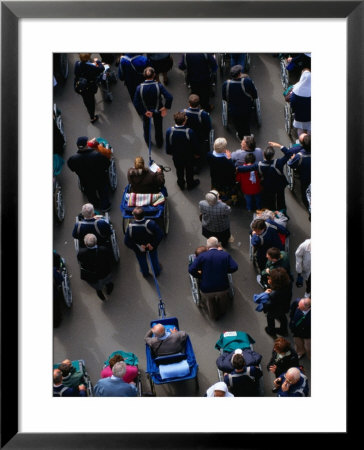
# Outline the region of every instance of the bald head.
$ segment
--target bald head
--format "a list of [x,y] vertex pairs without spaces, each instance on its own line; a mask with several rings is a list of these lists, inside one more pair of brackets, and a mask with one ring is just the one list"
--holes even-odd
[[206,242],[206,246],[208,249],[213,248],[218,248],[219,244],[219,242],[217,238],[215,237],[209,237]]
[[286,381],[290,383],[290,384],[294,384],[298,382],[300,378],[300,375],[301,373],[299,369],[295,367],[291,367],[293,368],[288,369],[285,376]]
[[152,329],[152,330],[155,335],[155,336],[159,338],[164,336],[165,332],[165,327],[161,324],[156,324]]
[[54,369],[53,374],[53,380],[54,384],[61,384],[62,382],[62,373],[60,369]]
[[307,298],[303,298],[299,301],[298,306],[298,308],[302,311],[308,311],[311,307],[311,300],[308,296]]

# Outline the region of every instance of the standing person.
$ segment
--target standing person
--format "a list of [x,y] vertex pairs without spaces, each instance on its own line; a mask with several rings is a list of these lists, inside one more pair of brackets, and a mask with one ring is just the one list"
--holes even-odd
[[237,136],[241,141],[246,136],[251,134],[250,129],[250,122],[251,112],[254,101],[258,96],[254,83],[247,75],[243,73],[243,69],[241,65],[236,65],[231,68],[230,75],[231,79],[226,80],[223,84],[222,89],[222,98],[228,103],[228,113],[236,130]]
[[246,155],[251,153],[254,154],[257,163],[264,160],[263,152],[260,148],[256,147],[255,137],[252,135],[249,136],[245,136],[241,142],[241,148],[231,153],[231,158],[236,166],[244,164]]
[[190,274],[196,278],[200,278],[201,301],[207,308],[210,317],[215,321],[226,312],[227,307],[229,300],[229,284],[228,273],[232,273],[238,271],[238,265],[230,255],[219,247],[219,243],[216,237],[210,237],[206,243],[207,251],[199,254],[189,266],[188,270]]
[[293,277],[291,273],[290,266],[289,256],[286,252],[274,247],[272,247],[267,250],[266,255],[267,260],[265,268],[261,273],[260,281],[259,281],[261,285],[268,287],[267,284],[268,283],[267,278],[271,270],[279,267],[283,267],[287,272],[289,276],[291,281],[293,281]]
[[[267,365],[267,370],[273,374],[277,377],[286,372],[290,367],[299,367],[299,361],[298,356],[296,352],[291,346],[290,342],[286,339],[282,337],[279,337],[275,339],[271,358]],[[277,392],[278,389],[274,388],[272,392]]]
[[126,372],[126,365],[124,361],[119,362],[115,363],[112,369],[112,377],[103,378],[99,379],[95,386],[94,391],[95,397],[137,397],[137,390],[136,386],[134,382],[126,383],[123,379]]
[[299,136],[299,140],[301,147],[290,159],[286,164],[293,169],[296,169],[299,175],[300,180],[301,194],[301,198],[303,203],[305,207],[309,210],[309,206],[307,198],[306,192],[308,188],[311,183],[311,137],[308,133],[303,133]]
[[112,232],[110,224],[101,216],[95,214],[94,208],[92,204],[88,203],[82,206],[81,215],[80,219],[74,226],[72,233],[72,237],[79,240],[79,246],[84,248],[84,243],[83,241],[85,236],[90,233],[96,235],[99,245],[107,245],[110,239]]
[[96,150],[87,146],[88,137],[82,136],[77,139],[77,146],[78,150],[76,154],[70,157],[67,162],[69,169],[77,174],[89,202],[96,206],[100,205],[100,209],[104,212],[110,210],[111,206],[109,198],[109,175],[108,171],[110,164],[110,160],[105,156]]
[[164,85],[168,85],[168,78],[167,73],[172,69],[173,63],[173,59],[170,53],[147,53],[147,57],[149,58],[150,64],[154,69],[156,73],[156,79],[159,83],[160,79],[160,74],[164,75],[163,76],[163,81]]
[[268,141],[268,145],[264,151],[264,160],[249,166],[237,166],[237,172],[246,172],[258,170],[259,175],[262,177],[263,195],[262,203],[267,208],[274,211],[279,210],[286,212],[285,194],[284,191],[288,183],[286,178],[283,172],[283,168],[292,154],[284,147],[280,147],[285,156],[275,160],[275,151],[273,145],[277,144]]
[[191,94],[199,95],[201,106],[205,111],[210,112],[214,107],[209,103],[210,91],[211,77],[213,73],[216,73],[218,66],[215,57],[210,53],[187,53],[183,54],[178,67],[182,70],[186,70],[187,73],[186,80],[191,89]]
[[81,279],[87,282],[92,287],[95,289],[98,296],[104,302],[106,299],[102,291],[103,287],[106,286],[106,292],[109,296],[113,290],[112,275],[111,258],[109,249],[97,245],[97,239],[95,235],[90,233],[84,237],[85,248],[80,248],[77,257],[80,264]]
[[128,225],[125,235],[124,242],[126,246],[135,252],[143,277],[147,278],[150,274],[148,267],[147,256],[147,251],[149,251],[150,258],[152,263],[155,275],[158,277],[162,269],[162,267],[158,260],[157,248],[163,237],[163,232],[154,220],[146,219],[144,218],[145,214],[142,207],[136,207],[133,211],[134,221]]
[[302,70],[300,80],[294,86],[288,97],[294,116],[293,125],[296,129],[298,137],[303,133],[311,134],[311,74],[310,69],[306,68]]
[[130,96],[132,103],[134,98],[134,97],[137,86],[143,82],[144,78],[143,71],[149,64],[148,58],[141,54],[133,53],[126,53],[120,57],[119,65],[118,70],[118,76],[120,81],[124,81]]
[[[288,323],[286,315],[289,311],[292,294],[292,284],[287,271],[282,267],[271,270],[268,276],[268,283],[270,287],[265,291],[269,296],[269,300],[267,303],[263,303],[263,310],[267,315],[267,327],[265,327],[266,333],[276,339],[276,333],[282,336],[288,336]],[[275,327],[275,320],[280,321],[280,328]]]
[[283,251],[283,245],[278,232],[278,227],[268,222],[263,219],[258,218],[253,221],[251,225],[251,244],[256,252],[256,257],[259,268],[262,272],[264,270],[266,265],[267,259],[266,255],[268,248],[275,247]]
[[207,154],[207,161],[210,168],[211,184],[211,188],[218,191],[221,199],[226,202],[231,202],[235,191],[235,173],[236,173],[234,164],[229,155],[230,153],[227,149],[227,143],[226,139],[221,137],[216,139],[214,143],[214,151]]
[[[155,70],[151,67],[147,67],[143,73],[145,80],[146,81],[137,86],[133,101],[139,115],[141,115],[143,120],[144,138],[147,145],[149,145],[149,131],[150,121],[153,117],[153,121],[155,130],[155,138],[157,147],[161,148],[163,144],[163,138],[162,119],[167,115],[167,110],[171,108],[173,97],[160,82],[155,81]],[[164,105],[162,99],[164,99]]]
[[220,241],[223,247],[227,245],[231,236],[230,229],[230,221],[231,207],[220,200],[218,191],[212,190],[205,195],[205,200],[200,200],[199,205],[200,217],[202,225],[202,235],[207,238],[214,236]]
[[181,190],[185,190],[185,185],[187,182],[187,189],[190,190],[197,186],[201,182],[197,179],[193,180],[193,168],[194,158],[198,153],[198,142],[194,131],[186,126],[187,118],[185,112],[178,112],[174,114],[175,125],[167,129],[166,136],[166,153],[172,156],[177,174],[177,183]]
[[307,239],[300,244],[295,253],[296,261],[296,270],[297,274],[296,287],[302,287],[305,280],[306,284],[306,290],[304,296],[309,297],[311,293],[311,239]]
[[91,53],[80,53],[79,55],[80,61],[76,61],[74,68],[74,88],[77,93],[81,95],[84,103],[89,114],[91,123],[95,123],[98,119],[98,115],[95,115],[95,95],[98,89],[98,85],[97,82],[98,78],[104,70],[104,67],[100,60],[96,58],[91,63]]
[[311,359],[311,298],[302,298],[292,302],[290,309],[290,321],[289,326],[293,335],[295,347],[299,360],[306,354],[309,359]]
[[198,172],[202,167],[203,160],[205,159],[206,155],[209,150],[209,145],[210,133],[212,126],[210,114],[206,111],[200,108],[200,100],[199,96],[195,94],[191,94],[188,99],[189,107],[183,110],[186,114],[187,118],[186,126],[192,129],[195,133],[197,137],[199,144],[199,150],[198,154],[199,158],[195,160],[195,170]]
[[140,156],[135,158],[134,167],[129,169],[127,175],[128,182],[130,185],[130,192],[135,193],[156,193],[160,192],[165,182],[164,175],[161,169],[159,167],[155,173],[147,167],[145,167],[144,159]]
[[[252,171],[248,173],[236,173],[236,181],[240,184],[240,188],[245,198],[247,211],[252,212],[254,208],[256,210],[261,208],[261,193],[260,177],[257,171]],[[245,157],[245,161],[244,166],[248,166],[255,163],[255,157],[253,153],[247,153]]]

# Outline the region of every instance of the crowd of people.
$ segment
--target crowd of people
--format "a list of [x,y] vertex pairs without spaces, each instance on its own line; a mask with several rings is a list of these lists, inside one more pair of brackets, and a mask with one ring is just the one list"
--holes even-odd
[[[274,375],[272,390],[279,396],[308,396],[308,382],[301,362],[304,357],[310,358],[311,269],[310,265],[311,239],[304,241],[295,252],[297,277],[293,276],[284,243],[289,233],[287,226],[288,218],[285,191],[287,184],[284,168],[287,164],[299,174],[303,204],[310,212],[306,192],[311,183],[310,60],[307,55],[298,80],[286,96],[295,114],[294,126],[297,132],[297,142],[289,147],[270,141],[264,150],[258,148],[250,129],[252,109],[258,94],[253,81],[245,72],[242,64],[231,65],[229,79],[222,84],[222,99],[227,102],[229,120],[233,124],[242,149],[231,153],[225,137],[216,137],[210,150],[209,140],[212,127],[210,97],[211,84],[218,67],[215,55],[200,53],[184,54],[177,66],[186,73],[186,84],[192,89],[186,107],[175,108],[172,95],[168,90],[168,72],[174,64],[170,54],[128,54],[120,55],[118,76],[125,84],[137,113],[142,117],[144,141],[150,148],[152,139],[151,132],[153,123],[155,144],[160,148],[165,145],[166,154],[171,155],[175,168],[177,184],[182,191],[194,189],[201,182],[195,177],[204,165],[209,167],[211,183],[210,189],[198,204],[202,232],[207,244],[196,249],[195,256],[187,271],[198,280],[201,297],[201,306],[214,321],[226,313],[231,296],[229,276],[240,268],[228,251],[229,244],[235,240],[230,228],[231,208],[242,205],[254,216],[249,230],[245,230],[250,237],[252,249],[259,273],[259,283],[264,289],[257,297],[257,311],[264,311],[267,320],[266,333],[275,340],[267,370]],[[68,168],[77,174],[81,186],[89,202],[83,205],[79,220],[74,227],[72,235],[79,243],[78,257],[81,278],[94,288],[100,300],[106,301],[113,291],[112,262],[110,247],[111,225],[103,216],[111,208],[108,172],[111,157],[108,149],[94,138],[82,136],[77,139],[77,153],[67,160]],[[205,396],[259,396],[257,387],[262,376],[261,355],[252,355],[245,347],[222,353],[216,365],[222,372],[222,379],[207,390]],[[134,206],[133,217],[125,232],[124,244],[135,253],[143,277],[159,276],[163,268],[159,261],[157,249],[164,236],[163,230],[155,220],[145,218],[144,206]],[[94,388],[94,396],[136,396],[137,367],[127,364],[120,353],[109,360]],[[98,119],[95,109],[95,96],[98,78],[103,71],[103,60],[83,53],[75,65],[75,92],[81,96],[93,125]],[[127,174],[131,194],[159,194],[165,185],[163,170],[148,168],[142,156],[137,156]],[[187,335],[185,331],[168,330],[160,323],[147,332],[145,339],[155,357],[183,351]],[[85,386],[72,370],[69,360],[64,360],[54,371],[54,396],[85,396]],[[163,133],[163,119],[173,106],[175,124]],[[292,289],[295,278],[297,287],[305,287],[305,294],[292,302]],[[246,54],[241,54],[237,61],[246,61]],[[286,339],[291,333],[293,344]]]

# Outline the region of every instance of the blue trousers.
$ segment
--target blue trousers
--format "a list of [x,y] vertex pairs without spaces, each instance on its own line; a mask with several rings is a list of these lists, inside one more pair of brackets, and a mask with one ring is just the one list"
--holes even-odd
[[[244,194],[244,195],[246,202],[246,206],[248,211],[252,211],[253,209],[261,209],[261,194],[257,194],[253,195]],[[255,200],[255,208],[253,206],[254,201],[252,200]]]
[[[147,253],[145,252],[135,252],[137,258],[139,263],[140,269],[143,275],[147,275],[149,272],[147,257]],[[160,274],[160,267],[158,259],[157,249],[155,249],[149,252],[156,277]]]

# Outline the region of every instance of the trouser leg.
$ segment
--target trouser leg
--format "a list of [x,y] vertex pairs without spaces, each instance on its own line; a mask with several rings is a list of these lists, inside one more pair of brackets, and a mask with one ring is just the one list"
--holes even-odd
[[149,123],[152,119],[144,115],[143,116],[143,127],[144,139],[147,145],[148,147],[149,145],[149,129],[150,125]]
[[91,119],[93,119],[95,115],[95,95],[92,93],[84,93],[83,95],[82,93],[82,98],[88,112]]
[[150,257],[153,267],[155,275],[158,276],[160,273],[160,266],[159,264],[157,251],[156,249],[154,250],[149,252]]
[[175,161],[174,159],[174,163],[176,170],[177,178],[177,182],[179,186],[183,189],[185,185],[184,168],[184,164],[178,161]]
[[110,207],[109,192],[109,188],[108,184],[104,184],[98,188],[98,191],[100,199],[100,208],[104,211],[108,210]]
[[285,195],[284,189],[282,190],[277,192],[276,197],[276,209],[279,210],[286,210]]
[[140,268],[140,272],[141,271],[143,275],[147,275],[149,272],[149,270],[146,258],[146,253],[139,253],[135,252]]
[[252,211],[253,210],[253,206],[252,195],[245,194],[246,206],[248,211]]
[[305,352],[304,340],[302,338],[298,337],[293,337],[294,341],[295,349],[297,353],[299,356],[304,354]]
[[268,311],[267,316],[267,325],[268,329],[271,333],[275,333],[276,329],[275,328],[275,317],[271,314]]
[[155,138],[157,147],[162,147],[163,143],[163,130],[162,126],[163,122],[163,119],[160,113],[153,113],[153,119],[155,131]]
[[187,187],[192,187],[194,182],[193,163],[193,159],[186,161],[184,165],[185,167],[186,177]]

